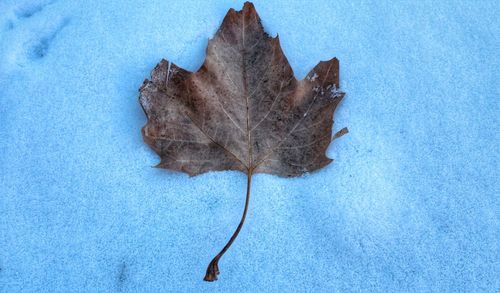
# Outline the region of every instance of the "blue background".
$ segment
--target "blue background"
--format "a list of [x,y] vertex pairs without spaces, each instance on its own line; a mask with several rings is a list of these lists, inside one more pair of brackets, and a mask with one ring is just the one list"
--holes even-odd
[[335,131],[347,125],[351,133],[335,141],[327,152],[336,162],[317,172],[293,180],[267,175],[254,176],[249,216],[239,237],[220,263],[220,280],[214,283],[202,282],[207,264],[235,229],[243,208],[246,176],[236,172],[214,172],[194,177],[153,168],[159,158],[143,143],[140,131],[146,120],[138,102],[138,88],[162,57],[192,71],[203,63],[205,47],[229,8],[241,9],[243,1],[25,1],[1,0],[0,5],[0,292],[164,292],[253,292],[500,292],[499,275],[499,67],[500,5],[495,1],[254,1],[266,30],[272,35],[279,33],[283,48],[298,78],[303,78],[314,65],[335,56],[341,61],[341,88],[348,94],[336,112]]

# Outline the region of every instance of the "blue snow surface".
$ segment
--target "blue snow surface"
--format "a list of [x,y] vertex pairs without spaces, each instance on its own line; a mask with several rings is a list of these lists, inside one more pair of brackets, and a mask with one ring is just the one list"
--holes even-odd
[[314,173],[293,180],[265,174],[254,176],[249,214],[241,234],[220,262],[221,275],[216,283],[202,281],[208,262],[222,247],[236,227],[243,209],[246,184],[245,174],[232,171],[207,173],[196,177],[155,168],[159,157],[143,142],[140,130],[147,120],[138,102],[138,88],[162,57],[192,71],[202,65],[208,38],[212,37],[229,8],[241,9],[244,1],[117,1],[34,1],[0,0],[0,292],[499,292],[499,191],[500,5],[495,1],[254,1],[266,30],[273,36],[279,33],[283,48],[298,78],[303,78],[316,63],[337,56],[341,64],[341,88],[348,93],[336,113],[335,132],[346,125],[351,133],[333,142],[327,153],[336,162]]

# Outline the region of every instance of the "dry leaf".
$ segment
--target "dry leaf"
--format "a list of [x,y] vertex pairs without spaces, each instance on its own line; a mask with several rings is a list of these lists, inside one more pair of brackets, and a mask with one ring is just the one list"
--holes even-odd
[[[209,40],[205,62],[197,72],[190,72],[178,67],[170,62],[162,60],[153,71],[150,80],[146,80],[140,89],[140,102],[149,120],[142,130],[145,142],[152,147],[161,158],[158,167],[184,172],[192,176],[215,170],[237,170],[247,174],[248,181],[245,208],[240,224],[227,244],[208,266],[205,281],[217,280],[219,260],[237,236],[245,219],[249,201],[251,177],[256,173],[267,173],[283,176],[297,176],[323,167],[333,161],[324,154],[332,139],[333,112],[344,95],[339,89],[339,63],[336,58],[320,63],[302,80],[297,80],[280,46],[278,37],[274,38],[265,33],[253,5],[247,2],[241,11],[229,10],[214,38]],[[342,129],[336,136],[343,135],[347,131]]]

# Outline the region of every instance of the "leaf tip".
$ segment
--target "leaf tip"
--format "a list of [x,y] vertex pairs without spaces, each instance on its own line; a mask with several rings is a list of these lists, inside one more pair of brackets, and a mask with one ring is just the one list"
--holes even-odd
[[243,9],[244,10],[248,9],[253,10],[255,10],[254,4],[252,2],[248,1],[247,0],[244,4]]

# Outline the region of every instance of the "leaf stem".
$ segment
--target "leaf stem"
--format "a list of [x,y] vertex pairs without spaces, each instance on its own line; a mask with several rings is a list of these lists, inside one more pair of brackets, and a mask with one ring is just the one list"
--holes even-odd
[[244,223],[246,216],[248,208],[250,196],[251,184],[251,180],[253,169],[249,169],[247,173],[247,187],[245,204],[243,214],[238,226],[233,234],[227,243],[224,247],[212,260],[209,264],[207,268],[206,274],[203,281],[207,281],[211,282],[217,280],[217,277],[219,274],[218,262],[223,255],[229,248],[237,237]]

